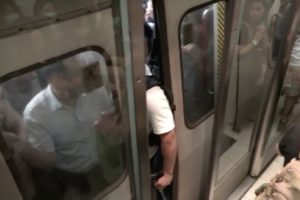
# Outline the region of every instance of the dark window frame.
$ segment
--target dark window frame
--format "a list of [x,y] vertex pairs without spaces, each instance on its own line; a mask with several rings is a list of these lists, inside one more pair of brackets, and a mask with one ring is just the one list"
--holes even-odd
[[[178,39],[180,51],[180,56],[179,54],[180,60],[181,71],[181,75],[182,85],[181,83],[182,92],[184,92],[184,77],[183,70],[184,72],[183,58],[182,49],[181,48],[184,42],[185,41],[181,41],[181,27],[183,23],[184,18],[189,14],[190,14],[198,10],[200,10],[212,5],[217,4],[217,3],[222,1],[227,2],[224,0],[219,0],[215,1],[211,1],[200,5],[201,6],[196,6],[191,8],[184,12],[184,13],[180,19],[177,32],[178,34]],[[216,92],[215,88],[216,88],[215,78],[213,78],[213,84],[214,88],[213,95],[213,104],[212,108],[192,123],[188,121],[186,114],[185,106],[185,99],[183,95],[183,102],[184,120],[185,124],[187,128],[192,129],[196,128],[199,125],[207,119],[212,115],[214,114],[215,110]],[[212,71],[215,72],[215,71],[216,70]],[[214,67],[216,66],[211,66]]]

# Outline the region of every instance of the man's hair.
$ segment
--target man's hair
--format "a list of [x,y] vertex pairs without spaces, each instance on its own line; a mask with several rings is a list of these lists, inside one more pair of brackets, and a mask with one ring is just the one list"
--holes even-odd
[[61,61],[59,61],[48,65],[44,67],[39,71],[42,76],[47,79],[52,75],[57,74],[65,74],[66,71]]

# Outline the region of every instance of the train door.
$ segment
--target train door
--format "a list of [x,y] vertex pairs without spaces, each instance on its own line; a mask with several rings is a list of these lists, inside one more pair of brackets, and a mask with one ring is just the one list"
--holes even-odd
[[[269,109],[275,112],[276,105],[271,103],[275,98],[269,94],[275,95],[271,88],[275,81],[278,85],[278,74],[284,64],[277,64],[283,61],[283,57],[272,60],[273,50],[272,25],[271,16],[275,14],[271,9],[275,1],[228,1],[228,10],[225,40],[225,49],[222,68],[221,79],[216,107],[216,117],[214,129],[214,136],[213,140],[218,140],[215,157],[214,171],[212,179],[211,192],[210,199],[219,200],[227,198],[242,182],[249,174],[252,163],[252,158],[257,144],[261,144],[265,149],[266,139],[263,144],[258,140],[270,130],[264,128],[275,126],[270,116],[266,117]],[[286,40],[287,31],[292,30],[289,34],[294,35],[294,21],[281,30],[284,35],[281,39]],[[290,49],[289,45],[280,47],[286,50],[281,52],[280,56],[284,56]],[[276,154],[273,147],[272,155],[268,155],[268,161]],[[262,126],[263,116],[269,120]],[[295,10],[289,12],[290,16],[295,15]],[[280,89],[281,88],[277,88],[277,93]],[[276,50],[281,46],[274,49]]]
[[150,181],[147,146],[145,96],[144,71],[144,66],[143,42],[143,28],[135,25],[143,23],[142,10],[139,1],[112,1],[108,0],[92,1],[47,1],[42,0],[26,1],[5,0],[0,2],[0,62],[1,98],[0,103],[1,117],[1,128],[0,139],[1,145],[0,168],[3,180],[0,188],[0,199],[25,200],[40,199],[150,199]]
[[[257,128],[258,135],[256,147],[251,170],[251,175],[256,176],[260,174],[273,157],[275,155],[274,148],[285,133],[288,127],[298,122],[299,113],[298,102],[289,101],[299,94],[293,94],[293,87],[295,87],[295,82],[291,81],[295,73],[293,65],[295,65],[293,60],[295,53],[295,48],[291,49],[284,46],[286,38],[284,36],[292,37],[292,34],[296,32],[298,38],[299,33],[298,28],[299,26],[293,28],[292,32],[286,32],[287,27],[286,22],[295,17],[291,17],[291,14],[297,6],[288,1],[275,1],[271,8],[269,18],[273,20],[270,25],[274,32],[271,36],[271,47],[272,54],[270,57],[271,66],[273,69],[273,74],[272,72],[273,79],[269,86],[270,98],[265,100],[265,104],[267,104],[266,109],[259,121],[261,122],[256,126],[261,128],[259,131]],[[284,56],[288,57],[289,63],[284,62]],[[292,46],[294,46],[294,41],[292,40]]]
[[193,0],[186,1],[176,0],[165,0],[163,1],[153,1],[158,17],[158,35],[161,46],[162,58],[162,64],[164,75],[165,84],[171,87],[172,89],[176,106],[175,116],[176,132],[178,140],[178,153],[177,178],[175,181],[175,190],[174,197],[177,199],[204,199],[207,183],[206,183],[208,171],[207,165],[210,161],[210,156],[211,140],[214,117],[215,87],[218,80],[220,63],[222,58],[222,51],[224,35],[225,1],[214,2]]

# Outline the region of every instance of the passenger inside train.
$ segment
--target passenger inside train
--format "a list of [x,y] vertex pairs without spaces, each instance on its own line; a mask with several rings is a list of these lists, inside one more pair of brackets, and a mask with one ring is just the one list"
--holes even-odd
[[[0,31],[7,26],[15,27],[20,21],[35,18],[41,19],[34,28],[14,32],[8,37],[0,37],[0,44],[11,44],[0,48],[1,53],[15,46],[20,47],[26,39],[33,38],[34,56],[11,53],[11,62],[6,60],[8,65],[1,63],[0,108],[0,149],[16,184],[24,200],[80,200],[101,199],[115,188],[123,187],[119,194],[128,193],[132,199],[138,199],[136,191],[145,189],[134,185],[139,177],[138,165],[133,171],[131,149],[135,144],[125,144],[137,135],[135,126],[146,126],[129,121],[136,115],[136,105],[131,102],[135,90],[129,87],[136,81],[130,76],[130,80],[122,79],[135,70],[124,64],[130,55],[119,53],[129,46],[126,29],[117,27],[126,20],[114,18],[118,11],[112,9],[110,0],[103,11],[94,5],[87,8],[71,1],[70,5],[80,5],[75,9],[79,14],[65,20],[57,18],[68,6],[60,6],[61,1],[40,0],[32,1],[32,7],[13,0],[2,0],[0,4]],[[154,199],[171,200],[180,188],[180,195],[185,192],[181,187],[192,187],[208,180],[198,180],[206,163],[211,159],[204,151],[211,139],[215,115],[215,99],[218,95],[216,89],[222,75],[221,71],[222,52],[219,48],[224,45],[222,35],[225,29],[221,22],[225,10],[225,3],[204,4],[199,7],[190,7],[176,23],[177,50],[160,52],[159,35],[157,19],[151,1],[145,1],[144,28],[144,43],[140,41],[139,48],[144,44],[145,50],[146,95],[146,106],[148,125],[149,144],[147,161],[150,161],[153,195]],[[245,14],[242,19],[237,46],[237,55],[231,74],[228,103],[222,131],[219,160],[215,179],[218,187],[224,182],[238,173],[235,166],[245,161],[246,176],[250,176],[253,155],[258,148],[256,142],[262,133],[255,134],[259,110],[274,70],[274,62],[278,60],[281,52],[275,51],[284,36],[278,31],[281,22],[286,22],[287,18],[272,18],[271,6],[274,1],[268,0],[247,0],[245,4]],[[273,143],[278,142],[278,151],[284,158],[284,168],[267,184],[260,188],[257,193],[256,200],[293,200],[300,199],[299,142],[299,65],[299,32],[294,45],[285,82],[277,108],[282,108],[282,112],[276,109],[264,143],[272,147],[272,153],[275,153]],[[164,53],[170,53],[172,67],[178,67],[170,76],[180,72],[180,84],[175,82],[176,102],[183,112],[179,114],[183,122],[176,125],[181,134],[176,136],[172,95],[168,96],[164,86],[161,60]],[[186,161],[194,155],[199,159],[190,166],[199,164],[197,173],[192,174],[193,170],[180,174],[181,179],[176,180],[174,171],[177,154],[177,145],[189,141],[186,152],[180,153],[180,167],[186,169]],[[279,14],[284,15],[291,10],[283,12],[287,1],[282,0]],[[66,42],[57,49],[49,41]],[[200,190],[207,187],[206,182],[202,188],[196,188],[195,200],[199,197]],[[84,34],[91,30],[97,30],[96,35]],[[188,178],[195,175],[195,182]],[[185,177],[190,185],[181,185],[185,183]],[[106,37],[111,39],[115,37],[115,41],[108,41]],[[106,45],[103,47],[93,40]],[[127,111],[129,103],[132,110]],[[284,138],[280,140],[273,135]],[[9,40],[15,37],[20,40]],[[132,132],[129,126],[135,128]],[[259,152],[260,157],[265,152]],[[178,63],[174,64],[178,56]],[[63,40],[58,39],[62,35]]]
[[[8,146],[18,158],[17,162],[25,161],[31,170],[33,184],[30,189],[29,174],[25,173],[25,168],[19,170],[18,179],[24,177],[19,184],[25,197],[39,200],[44,199],[89,199],[110,184],[120,172],[122,165],[121,149],[122,141],[119,115],[116,114],[116,105],[108,88],[103,85],[108,81],[106,68],[99,65],[104,63],[97,54],[91,51],[87,51],[64,59],[41,68],[38,73],[30,72],[22,76],[4,83],[3,87],[7,89],[15,88],[4,93],[10,98],[11,92],[17,91],[14,101],[19,103],[29,99],[17,97],[24,92],[32,98],[27,104],[22,104],[19,112],[23,112],[23,121],[20,117],[22,113],[18,114],[3,97],[1,101],[1,114],[2,118],[1,129],[4,138]],[[49,84],[37,94],[31,91],[39,85],[35,76],[43,75],[39,78],[46,78]],[[35,81],[35,86],[31,85]],[[17,103],[15,108],[19,108]],[[19,84],[22,79],[23,83]]]
[[[236,91],[237,99],[236,121],[235,119],[233,130],[240,132],[243,127],[256,119],[256,113],[258,113],[259,101],[262,95],[262,88],[264,81],[267,64],[266,62],[268,45],[268,37],[264,19],[267,14],[267,6],[265,0],[257,0],[253,1],[248,1],[247,9],[241,29],[240,36],[240,42],[238,51],[239,55],[238,72],[237,93]],[[246,89],[252,84],[252,89],[250,90]],[[253,60],[257,60],[254,65]]]
[[[158,45],[154,44],[157,40],[154,33],[155,29],[151,29],[156,25],[149,26],[149,21],[145,21],[144,27],[145,47],[145,68],[147,89],[146,94],[147,113],[149,124],[149,143],[150,147],[149,150],[151,174],[153,181],[153,185],[156,189],[156,199],[172,199],[172,189],[171,185],[173,178],[175,163],[177,155],[177,143],[174,119],[171,108],[172,108],[172,100],[166,96],[166,91],[162,89],[162,81],[160,75],[158,72],[160,64],[159,65]],[[145,13],[145,18],[149,17],[149,13]],[[153,9],[147,8],[151,11]],[[151,5],[148,4],[149,8]]]

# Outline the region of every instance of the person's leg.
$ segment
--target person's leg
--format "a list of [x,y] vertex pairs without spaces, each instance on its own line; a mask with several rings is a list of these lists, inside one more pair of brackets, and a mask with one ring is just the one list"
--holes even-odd
[[32,169],[32,175],[35,188],[35,195],[34,199],[37,200],[55,200],[60,199],[63,195],[65,191],[64,185],[61,179],[61,177],[57,176],[57,173],[53,170],[50,172],[43,171],[38,169]]

